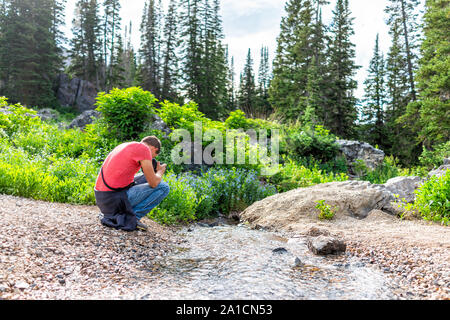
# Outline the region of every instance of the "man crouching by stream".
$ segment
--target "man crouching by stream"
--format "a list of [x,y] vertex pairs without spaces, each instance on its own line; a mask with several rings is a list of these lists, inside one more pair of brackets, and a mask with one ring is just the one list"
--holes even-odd
[[[147,226],[140,222],[142,218],[161,202],[169,193],[169,185],[161,180],[166,170],[166,164],[161,165],[159,161],[153,160],[159,153],[161,149],[161,142],[156,136],[147,136],[140,142],[132,142],[120,144],[109,153],[103,164],[96,181],[95,190],[96,203],[103,215],[101,223],[107,226],[127,231],[140,230],[147,230]],[[142,168],[143,175],[135,177],[136,173]]]

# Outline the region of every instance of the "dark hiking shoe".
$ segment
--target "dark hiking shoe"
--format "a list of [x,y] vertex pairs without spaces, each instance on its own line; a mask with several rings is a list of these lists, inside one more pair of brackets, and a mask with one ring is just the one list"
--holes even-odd
[[144,224],[139,221],[137,223],[136,229],[142,231],[147,231],[148,229],[148,227]]

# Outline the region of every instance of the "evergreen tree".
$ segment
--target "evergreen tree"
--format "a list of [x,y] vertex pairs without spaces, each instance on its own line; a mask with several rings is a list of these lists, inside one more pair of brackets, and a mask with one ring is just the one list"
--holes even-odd
[[248,117],[254,117],[257,112],[256,107],[256,95],[255,78],[253,68],[253,60],[251,56],[251,51],[249,48],[244,69],[240,77],[240,86],[238,96],[238,105],[241,110],[245,112]]
[[199,105],[199,110],[212,119],[217,119],[225,115],[225,111],[228,99],[227,94],[227,80],[228,68],[226,54],[226,49],[222,44],[223,35],[221,19],[219,15],[220,5],[220,0],[214,0],[212,5],[209,0],[182,0],[182,37],[184,45],[181,54],[184,85],[183,89],[187,98],[195,101]]
[[[236,94],[235,82],[234,57],[232,56],[230,60],[229,67],[227,87],[227,100],[225,104],[225,110],[229,112],[237,109]],[[227,57],[228,55],[228,47],[227,49]]]
[[385,150],[384,146],[386,145],[386,133],[384,124],[384,115],[387,96],[385,78],[386,80],[386,67],[383,54],[380,50],[379,45],[379,36],[377,33],[375,44],[373,57],[371,59],[368,71],[368,76],[364,82],[365,92],[361,114],[361,119],[363,123],[363,140],[375,145],[381,146],[383,150]]
[[313,61],[310,68],[308,77],[307,92],[308,92],[307,105],[308,111],[306,117],[316,119],[312,122],[316,124],[323,124],[326,116],[327,105],[327,101],[326,97],[328,89],[328,84],[326,75],[328,74],[327,49],[327,44],[329,41],[329,37],[327,34],[327,29],[322,20],[322,15],[321,6],[328,4],[328,1],[320,0],[315,0],[314,3],[315,7],[314,11],[315,19],[311,43],[313,48]]
[[200,10],[201,0],[182,0],[180,5],[182,9],[181,14],[181,36],[183,40],[183,46],[181,51],[183,82],[182,90],[184,91],[186,97],[197,102],[201,91],[201,74],[200,70],[202,62],[203,50],[201,38],[201,19]]
[[304,113],[306,109],[308,93],[307,91],[308,75],[314,53],[311,40],[314,31],[313,24],[313,10],[311,1],[307,0],[288,0],[285,9],[288,16],[282,18],[280,34],[277,39],[277,48],[276,55],[273,65],[273,78],[269,90],[269,99],[277,114],[287,119],[299,119]]
[[204,0],[203,15],[204,22],[203,29],[203,43],[204,47],[201,68],[201,75],[202,82],[201,91],[199,102],[199,110],[203,112],[209,117],[213,119],[218,119],[224,116],[227,96],[227,78],[228,68],[226,56],[226,50],[221,41],[224,37],[222,27],[222,22],[219,15],[220,5],[220,0],[214,0],[213,5],[209,6],[209,0]]
[[353,78],[358,68],[354,63],[355,55],[354,44],[350,41],[350,37],[355,33],[352,26],[354,18],[350,17],[351,13],[348,4],[348,0],[337,0],[336,7],[333,13],[334,15],[331,27],[331,39],[328,49],[328,55],[329,59],[327,81],[329,85],[327,95],[327,108],[324,114],[324,124],[333,133],[343,138],[348,138],[355,137],[354,125],[357,118],[356,104],[357,100],[354,96],[354,91],[357,87],[357,83]]
[[9,0],[2,3],[2,15],[0,33],[0,71],[1,79],[0,94],[7,96],[11,102],[20,102],[28,106],[51,107],[57,103],[52,89],[53,81],[60,70],[61,62],[60,49],[56,40],[58,36],[53,33],[55,24],[60,24],[54,18],[56,2],[51,0]]
[[109,65],[108,83],[107,81],[109,91],[111,88],[123,88],[125,85],[125,77],[124,56],[125,54],[122,37],[121,35],[117,35],[117,39],[114,49],[111,53],[111,59]]
[[449,75],[450,65],[450,22],[449,18],[450,10],[450,2],[447,0],[427,0],[426,5],[426,11],[424,17],[424,40],[421,47],[422,56],[419,63],[419,69],[417,75],[419,94],[417,103],[413,102],[408,105],[407,114],[404,118],[418,117],[417,123],[419,128],[418,142],[423,143],[424,148],[432,149],[434,145],[450,141],[450,79]]
[[162,29],[161,22],[161,0],[157,4],[155,0],[149,0],[145,5],[141,25],[141,47],[139,51],[143,63],[139,66],[139,76],[143,89],[152,92],[157,99],[161,100],[161,81],[162,77],[161,62],[161,50],[162,44],[161,33]]
[[410,126],[404,126],[397,120],[405,113],[406,107],[410,98],[410,87],[408,79],[407,63],[402,53],[402,44],[398,20],[391,25],[390,33],[392,38],[392,43],[388,53],[386,70],[387,74],[387,101],[385,113],[385,126],[388,133],[387,140],[384,145],[384,151],[388,154],[394,155],[404,163],[410,156],[415,144],[415,140],[413,131]]
[[178,71],[179,63],[177,53],[176,51],[180,44],[178,25],[178,18],[176,8],[176,0],[171,0],[169,4],[168,11],[165,22],[164,31],[165,38],[164,39],[164,47],[162,61],[163,64],[162,69],[162,89],[161,96],[162,100],[178,101],[179,72]]
[[414,75],[417,69],[417,63],[418,55],[417,57],[418,41],[418,16],[415,12],[419,4],[419,0],[389,0],[389,4],[384,11],[389,14],[388,23],[392,28],[398,28],[399,33],[403,39],[401,54],[403,55],[407,63],[408,79],[409,83],[410,97],[411,101],[416,101],[416,93]]
[[97,0],[78,0],[75,11],[75,17],[73,21],[73,29],[72,27],[73,36],[69,55],[71,63],[68,69],[69,73],[73,76],[79,77],[95,84],[98,90],[103,89],[102,87],[104,82],[102,78],[104,65],[102,47],[102,42],[101,38],[102,34],[101,22],[99,16],[99,6]]
[[417,69],[417,41],[418,37],[417,16],[414,12],[415,7],[419,4],[417,0],[390,0],[390,5],[384,10],[388,15],[389,32],[392,38],[392,44],[389,51],[387,61],[387,72],[388,100],[385,117],[385,124],[386,128],[389,133],[385,147],[385,152],[393,155],[397,157],[403,165],[408,165],[417,158],[421,151],[421,146],[419,146],[416,140],[418,129],[418,112],[415,112],[406,117],[405,116],[407,106],[411,101],[415,101],[417,97],[415,85],[415,73]]
[[123,75],[124,79],[124,86],[126,87],[137,86],[136,79],[137,65],[135,52],[133,47],[131,43],[132,27],[132,22],[130,21],[129,27],[125,26],[125,44],[126,44],[122,59],[123,63],[122,67],[124,71]]
[[269,56],[269,48],[262,46],[260,53],[260,62],[258,72],[257,98],[256,114],[260,117],[266,118],[273,111],[269,102],[269,95],[268,91],[270,84],[271,77],[270,73]]
[[[103,51],[104,71],[103,78],[105,82],[104,86],[108,92],[117,83],[117,79],[124,76],[120,74],[120,70],[115,70],[113,69],[121,66],[117,62],[123,58],[120,56],[114,56],[120,46],[116,46],[116,40],[119,36],[121,31],[121,21],[120,12],[121,6],[119,0],[105,0],[104,3],[103,32]],[[123,54],[123,44],[122,42],[121,54]]]

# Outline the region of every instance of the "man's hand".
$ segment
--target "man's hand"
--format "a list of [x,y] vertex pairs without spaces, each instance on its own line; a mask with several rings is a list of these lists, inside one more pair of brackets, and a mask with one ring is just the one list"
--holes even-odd
[[143,173],[150,187],[155,188],[158,186],[161,181],[161,180],[166,168],[166,165],[162,165],[158,162],[157,168],[157,172],[154,171],[152,163],[150,160],[143,160],[141,161],[140,161]]
[[165,164],[161,165],[159,161],[157,162],[157,166],[156,170],[158,174],[159,173],[161,176],[165,173],[167,165],[168,164]]

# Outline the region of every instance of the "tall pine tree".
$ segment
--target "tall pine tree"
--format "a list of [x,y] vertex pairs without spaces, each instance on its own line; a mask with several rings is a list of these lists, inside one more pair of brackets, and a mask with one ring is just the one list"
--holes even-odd
[[28,106],[51,107],[57,104],[52,88],[53,82],[61,68],[61,49],[58,45],[59,35],[54,33],[56,27],[61,26],[61,19],[55,19],[55,13],[61,10],[58,2],[51,0],[7,0],[2,3],[2,16],[0,30],[0,74],[2,85],[0,85],[0,94],[7,96],[11,102],[20,102]]
[[225,115],[228,98],[227,93],[227,85],[228,63],[226,55],[226,49],[221,40],[224,38],[221,18],[219,14],[220,8],[220,0],[213,0],[212,4],[209,0],[182,0],[182,12],[181,14],[183,47],[181,53],[182,68],[184,84],[182,88],[185,93],[185,97],[196,102],[202,112],[212,119],[219,119]]
[[141,47],[139,51],[141,62],[139,66],[139,81],[144,89],[153,93],[157,99],[161,99],[161,80],[162,76],[161,59],[162,37],[161,39],[162,25],[161,18],[162,12],[160,0],[157,4],[156,0],[149,0],[145,5],[141,25]]
[[389,0],[389,4],[384,11],[388,14],[388,24],[393,28],[397,28],[402,40],[401,53],[407,63],[407,67],[410,95],[411,102],[416,100],[416,92],[414,75],[417,69],[417,62],[418,36],[419,38],[418,29],[418,15],[416,11],[419,4],[419,0]]
[[384,117],[387,93],[386,86],[386,66],[383,54],[380,50],[379,45],[379,36],[377,33],[373,56],[370,62],[368,72],[368,76],[364,82],[365,92],[361,113],[361,120],[363,124],[362,136],[363,140],[380,147],[385,151],[386,139],[386,131]]
[[98,90],[103,89],[103,70],[104,66],[102,46],[102,31],[101,22],[99,14],[99,5],[97,0],[79,0],[76,4],[75,15],[72,28],[73,36],[69,55],[71,63],[68,69],[69,73],[73,76],[79,77],[95,84]]
[[269,100],[278,115],[288,120],[300,119],[306,110],[308,93],[307,88],[309,68],[311,64],[314,54],[314,49],[312,46],[311,40],[314,31],[313,27],[314,23],[312,2],[308,0],[289,0],[285,7],[287,16],[283,18],[280,26],[281,31],[277,39],[277,46],[276,55],[273,64],[273,78],[269,90]]
[[437,145],[443,143],[450,141],[450,78],[449,74],[450,66],[450,21],[449,17],[450,13],[450,2],[447,0],[426,0],[426,12],[424,18],[424,40],[421,47],[422,56],[419,63],[419,69],[417,75],[417,82],[419,90],[419,94],[417,103],[413,102],[408,105],[407,113],[406,117],[418,116],[418,122],[419,131],[418,142],[422,143],[425,148],[431,149]]
[[417,95],[415,81],[415,75],[417,68],[417,54],[418,36],[417,15],[415,11],[418,4],[418,0],[391,0],[385,10],[388,15],[389,32],[392,38],[392,42],[387,59],[387,72],[388,100],[385,118],[385,124],[389,133],[387,141],[384,151],[397,157],[403,165],[408,165],[417,158],[421,151],[421,146],[417,143],[416,138],[418,130],[418,112],[415,112],[405,117],[407,105],[411,102],[417,100]]
[[115,70],[115,68],[120,68],[123,51],[123,44],[115,44],[119,41],[122,41],[122,39],[119,40],[121,29],[121,19],[120,12],[121,6],[119,0],[105,0],[104,3],[103,30],[103,51],[104,71],[103,76],[105,89],[109,91],[112,87],[120,85],[120,79],[123,78],[123,69]]
[[350,37],[354,34],[353,25],[353,19],[351,16],[348,0],[337,0],[331,27],[331,39],[328,48],[328,55],[329,59],[327,81],[329,85],[327,95],[327,108],[324,113],[324,124],[333,133],[343,138],[351,138],[356,136],[354,125],[357,118],[357,113],[356,106],[357,100],[354,95],[354,91],[357,87],[357,83],[354,78],[356,71],[359,67],[355,65],[355,46],[351,41]]
[[270,72],[269,55],[269,48],[264,46],[260,49],[260,60],[258,72],[257,97],[255,115],[262,118],[267,118],[273,111],[271,106],[269,102],[269,95],[268,91],[270,86],[271,76]]
[[257,113],[257,105],[255,79],[253,68],[253,60],[251,56],[251,51],[249,48],[244,69],[240,76],[240,85],[238,95],[238,108],[245,112],[247,116],[251,117],[255,117]]
[[179,31],[179,21],[176,8],[177,4],[175,0],[170,0],[168,10],[165,21],[164,30],[162,68],[162,79],[161,98],[162,100],[179,101],[178,93],[179,83],[179,77],[180,77],[178,69],[179,65],[179,61],[177,53],[177,50],[180,44]]

